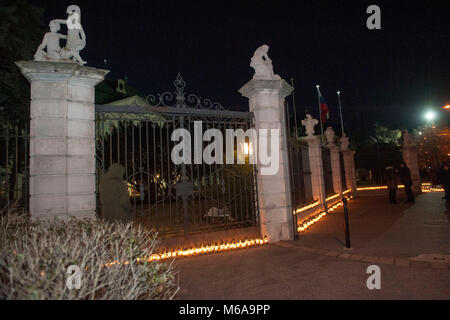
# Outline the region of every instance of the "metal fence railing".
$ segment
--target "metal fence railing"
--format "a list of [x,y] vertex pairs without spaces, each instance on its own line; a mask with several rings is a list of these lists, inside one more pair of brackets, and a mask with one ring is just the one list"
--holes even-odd
[[20,209],[28,210],[29,204],[29,136],[27,128],[17,123],[10,122],[6,123],[0,123],[0,212],[3,213]]
[[290,139],[289,146],[291,184],[291,188],[293,211],[305,205],[314,201],[312,192],[311,175],[308,150],[308,144]]

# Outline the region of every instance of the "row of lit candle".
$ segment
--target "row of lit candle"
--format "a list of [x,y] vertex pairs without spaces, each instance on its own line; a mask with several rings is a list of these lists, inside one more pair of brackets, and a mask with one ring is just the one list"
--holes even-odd
[[[320,203],[321,202],[317,200],[315,202],[300,208],[293,211],[293,214],[296,215],[302,212],[306,211],[315,207],[319,205]],[[340,196],[340,194],[336,194],[332,196],[325,199],[326,203],[327,202],[336,198]],[[343,195],[344,195],[352,191],[353,190],[349,189],[345,191],[344,190]]]
[[446,191],[442,188],[426,187],[422,187],[422,192],[426,193],[433,192],[443,192]]
[[[369,187],[359,187],[355,190],[359,191],[376,190],[388,189],[388,187],[386,186],[373,186]],[[404,185],[398,185],[398,188],[404,188]]]
[[[431,183],[422,183],[421,187],[423,193],[424,192],[442,192],[445,190],[442,188],[435,188],[431,187]],[[386,186],[373,186],[369,187],[358,187],[357,190],[358,191],[379,190],[388,189],[388,187]],[[398,188],[403,188],[406,186],[402,185],[398,185]]]
[[[306,230],[312,225],[318,222],[324,217],[328,214],[334,211],[339,207],[343,206],[343,202],[339,201],[330,206],[327,211],[320,212],[309,218],[303,221],[302,222],[297,228],[298,232],[302,232]],[[349,201],[353,198],[351,197],[346,199]]]
[[[210,253],[215,253],[219,252],[232,250],[237,249],[241,249],[259,245],[267,244],[268,242],[267,236],[262,239],[260,238],[253,239],[219,243],[210,245],[200,245],[200,246],[187,249],[182,249],[169,251],[162,253],[153,254],[148,257],[141,258],[137,258],[135,262],[143,262],[145,261],[150,262],[162,260],[170,258],[182,257],[205,254]],[[123,261],[115,260],[104,265],[107,267],[120,264],[129,264],[129,261]]]
[[316,202],[310,204],[306,206],[300,208],[294,211],[294,215],[298,214],[305,211],[313,208],[319,205],[320,203],[320,201],[316,201]]

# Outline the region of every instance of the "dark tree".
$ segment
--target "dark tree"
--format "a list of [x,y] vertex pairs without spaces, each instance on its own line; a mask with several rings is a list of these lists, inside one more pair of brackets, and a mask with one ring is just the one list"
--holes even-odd
[[23,123],[27,123],[29,116],[29,108],[30,86],[27,80],[21,75],[20,71],[14,62],[20,60],[32,60],[37,47],[41,41],[45,31],[44,25],[42,19],[43,10],[29,3],[25,0],[2,0],[0,3],[0,121],[18,121]]

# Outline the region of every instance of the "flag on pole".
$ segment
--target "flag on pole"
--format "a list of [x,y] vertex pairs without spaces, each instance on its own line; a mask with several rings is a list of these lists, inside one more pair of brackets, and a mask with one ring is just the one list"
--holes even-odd
[[325,100],[320,91],[320,89],[318,89],[319,95],[320,110],[321,114],[321,119],[322,123],[326,123],[326,120],[330,118],[329,110],[328,106]]

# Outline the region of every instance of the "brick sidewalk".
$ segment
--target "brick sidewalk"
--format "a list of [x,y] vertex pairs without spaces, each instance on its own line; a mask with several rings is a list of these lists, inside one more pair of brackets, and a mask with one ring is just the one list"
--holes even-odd
[[[181,299],[450,299],[450,269],[432,267],[431,264],[412,262],[407,258],[423,253],[450,253],[449,225],[441,193],[431,193],[418,196],[415,206],[403,204],[395,206],[387,203],[385,197],[376,197],[355,199],[349,206],[353,250],[343,250],[343,223],[342,210],[337,211],[314,225],[296,241],[281,242],[259,247],[215,254],[179,259],[175,261],[175,266],[179,271],[181,289],[176,298]],[[381,268],[382,290],[369,290],[366,285],[368,265],[377,264]]]
[[[442,193],[425,193],[418,196],[414,205],[403,203],[396,205],[391,204],[387,201],[387,197],[380,196],[359,198],[353,200],[349,206],[349,215],[352,249],[348,253],[366,256],[376,256],[408,258],[423,254],[450,254],[450,227],[448,211],[446,211]],[[344,251],[344,242],[343,213],[342,208],[315,225],[311,226],[309,230],[299,235],[299,243],[304,246],[335,251]],[[404,201],[403,194],[400,189],[400,202]]]

